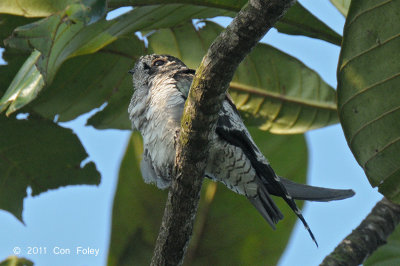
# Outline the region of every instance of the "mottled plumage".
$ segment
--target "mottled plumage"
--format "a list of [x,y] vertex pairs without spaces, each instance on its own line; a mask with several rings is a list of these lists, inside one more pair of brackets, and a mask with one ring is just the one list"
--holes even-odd
[[[210,179],[224,183],[228,188],[235,192],[246,196],[273,228],[276,223],[284,217],[271,198],[271,194],[283,198],[301,220],[315,242],[313,235],[296,204],[294,199],[325,201],[343,199],[354,195],[353,190],[338,190],[321,188],[298,184],[278,176],[271,167],[252,139],[232,101],[226,96],[220,111],[215,131],[211,140],[208,162],[205,175]],[[141,57],[130,72],[133,76],[134,90],[128,111],[134,130],[139,130],[143,136],[144,148],[141,169],[145,182],[155,184],[160,188],[167,188],[170,183],[172,170],[175,158],[175,142],[180,130],[180,121],[184,106],[195,71],[186,67],[184,63],[172,56],[152,54]]]

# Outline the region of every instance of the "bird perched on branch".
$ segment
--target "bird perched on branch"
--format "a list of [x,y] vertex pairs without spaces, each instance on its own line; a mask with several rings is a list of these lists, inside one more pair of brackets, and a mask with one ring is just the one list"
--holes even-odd
[[[315,187],[295,183],[289,180],[278,176],[271,167],[252,139],[241,118],[234,104],[227,95],[220,111],[216,127],[210,141],[209,156],[205,172],[205,176],[215,181],[220,181],[233,191],[247,197],[268,223],[274,228],[276,223],[284,217],[272,199],[270,195],[282,197],[303,223],[313,240],[317,243],[311,231],[293,199],[317,201],[325,201],[345,199],[354,195],[353,190],[340,190]],[[153,183],[162,189],[166,188],[170,185],[175,159],[175,142],[179,134],[181,117],[183,113],[184,105],[196,70],[189,69],[181,60],[171,56],[153,54],[140,57],[133,69],[128,72],[133,75],[134,91],[128,110],[133,129],[140,131],[143,138],[144,148],[143,157],[141,163],[141,172],[146,183]]]

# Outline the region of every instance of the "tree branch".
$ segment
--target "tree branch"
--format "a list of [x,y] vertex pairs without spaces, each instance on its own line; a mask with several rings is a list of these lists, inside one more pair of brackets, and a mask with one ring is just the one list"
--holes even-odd
[[180,134],[176,149],[175,175],[169,192],[162,222],[152,260],[151,265],[181,265],[191,236],[199,199],[201,187],[208,155],[208,143],[215,126],[225,93],[238,65],[264,35],[296,0],[250,0],[248,4],[241,10],[232,22],[217,38],[210,47],[197,71],[191,87],[182,118]]
[[359,265],[380,246],[386,243],[386,239],[394,230],[400,222],[400,205],[395,204],[384,198],[379,202],[378,202],[371,212],[358,227],[341,242],[330,255],[325,258],[320,266],[347,265]]

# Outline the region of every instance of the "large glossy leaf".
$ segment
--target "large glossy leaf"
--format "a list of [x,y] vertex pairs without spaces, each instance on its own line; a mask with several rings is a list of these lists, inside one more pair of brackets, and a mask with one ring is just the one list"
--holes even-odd
[[[282,200],[275,200],[286,218],[278,224],[276,232],[272,230],[246,198],[230,191],[222,185],[209,181],[205,181],[203,188],[193,236],[186,258],[186,265],[261,265],[275,265],[285,247],[296,219],[295,216]],[[112,231],[108,265],[145,265],[149,263],[159,228],[166,198],[166,191],[157,190],[154,186],[144,184],[140,176],[139,163],[142,151],[142,143],[140,137],[136,131],[132,136],[120,168],[119,181],[114,201]],[[272,135],[254,128],[250,131],[262,151],[269,156],[271,164],[280,175],[286,176],[298,182],[304,183],[307,166],[307,149],[303,135],[282,136]]]
[[[296,3],[275,26],[278,31],[283,33],[297,35],[303,35],[309,37],[321,39],[337,45],[341,45],[341,36],[327,26],[321,21],[309,12],[301,4]],[[230,0],[200,0],[196,1],[184,0],[170,0],[166,1],[162,0],[130,0],[126,1],[116,0],[110,0],[107,4],[114,8],[128,5],[137,6],[173,3],[181,3],[197,5],[200,7],[214,7],[223,10],[233,11],[225,15],[233,17],[247,2],[247,0],[232,1]],[[219,14],[219,16],[223,16],[224,14]]]
[[[94,6],[78,3],[71,5],[63,12],[45,19],[17,28],[13,33],[13,37],[5,41],[10,48],[29,50],[35,48],[31,55],[26,61],[10,85],[7,91],[0,100],[0,112],[7,110],[8,115],[27,104],[38,95],[46,83],[50,83],[62,62],[73,52],[76,50],[75,43],[70,43],[66,40],[62,38],[65,31],[70,34],[74,35],[74,32],[68,32],[68,29],[74,28],[74,26],[83,27],[89,22],[93,22],[103,15],[105,9],[99,12],[96,8],[99,1],[89,1]],[[69,19],[65,18],[67,14]],[[72,49],[68,44],[72,45]],[[106,3],[102,0],[103,4]]]
[[[0,13],[6,13],[10,14],[23,16],[28,17],[46,17],[58,12],[60,12],[69,7],[72,9],[78,8],[81,6],[88,10],[89,10],[89,14],[93,22],[97,20],[102,17],[105,13],[106,9],[106,0],[2,0],[0,3]],[[85,10],[85,14],[81,14],[85,17],[87,13]]]
[[346,17],[347,15],[351,0],[330,0],[331,3]]
[[[245,120],[247,125],[256,126],[272,132],[281,134],[298,133],[332,124],[338,121],[336,110],[335,91],[320,78],[318,74],[296,59],[266,44],[258,44],[244,61],[240,64],[232,81],[229,91]],[[183,26],[161,30],[149,37],[149,48],[151,52],[171,54],[178,57],[191,67],[196,69],[208,47],[218,34],[222,28],[212,22],[207,22],[206,26],[197,31],[189,24]]]
[[100,175],[92,161],[81,167],[81,164],[88,156],[76,135],[72,133],[72,130],[61,127],[50,121],[39,118],[30,118],[27,120],[18,120],[13,117],[7,118],[1,115],[0,122],[0,208],[10,212],[19,219],[22,220],[22,216],[23,200],[26,196],[27,187],[31,188],[33,196],[37,195],[50,189],[54,189],[63,186],[79,184],[99,184],[100,180]]
[[391,234],[387,240],[387,243],[383,245],[368,258],[363,264],[365,266],[387,266],[400,265],[400,226],[397,226],[396,230]]
[[369,1],[353,0],[348,15],[344,30],[344,40],[338,68],[338,104],[340,120],[349,146],[358,162],[364,170],[372,186],[379,186],[379,191],[393,201],[400,203],[400,158],[399,154],[400,146],[400,55],[399,51],[400,43],[400,25],[399,21],[400,7],[397,1]]
[[15,256],[10,256],[5,260],[0,262],[0,266],[33,266],[34,264],[30,260],[23,258],[19,258]]
[[[193,18],[202,18],[206,16],[214,16],[228,11],[218,11],[212,8],[201,8],[194,6],[177,5],[139,7],[128,13],[109,21],[103,19],[88,26],[82,16],[82,10],[76,7],[73,13],[70,8],[64,13],[57,14],[37,22],[20,27],[15,30],[12,37],[6,41],[10,47],[27,50],[34,48],[42,54],[38,58],[36,53],[33,57],[36,58],[35,64],[27,63],[32,67],[25,71],[43,80],[43,83],[25,82],[19,78],[22,76],[15,77],[14,84],[18,84],[19,86],[9,88],[7,95],[0,99],[0,106],[3,110],[8,108],[7,113],[8,115],[27,104],[35,98],[43,88],[45,84],[49,85],[52,81],[61,64],[66,60],[75,56],[94,53],[116,40],[120,36],[140,30],[148,30],[173,26]],[[22,91],[29,91],[30,96],[23,99],[13,98],[14,95],[25,95]],[[160,17],[169,18],[160,20]],[[15,100],[19,103],[14,105]]]

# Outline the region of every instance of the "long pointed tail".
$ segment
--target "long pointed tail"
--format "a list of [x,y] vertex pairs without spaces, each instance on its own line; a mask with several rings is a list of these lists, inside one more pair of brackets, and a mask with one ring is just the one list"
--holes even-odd
[[[316,201],[320,201],[324,202],[334,200],[340,200],[345,199],[351,197],[355,195],[354,191],[350,189],[332,189],[312,186],[296,183],[292,181],[282,177],[280,177],[280,180],[288,192],[294,199],[303,200]],[[280,196],[279,192],[272,191],[268,191],[273,195]]]
[[[268,194],[272,194],[283,198],[285,201],[294,212],[301,221],[308,232],[310,236],[315,243],[318,248],[318,244],[313,233],[304,218],[300,210],[297,206],[295,202],[293,197],[286,188],[280,177],[276,175],[274,171],[269,164],[259,163],[256,166],[256,172],[262,177],[258,180],[260,181],[258,193],[259,199],[263,192],[268,195]],[[265,217],[263,213],[260,209],[260,205],[258,206],[252,202],[260,212]]]

